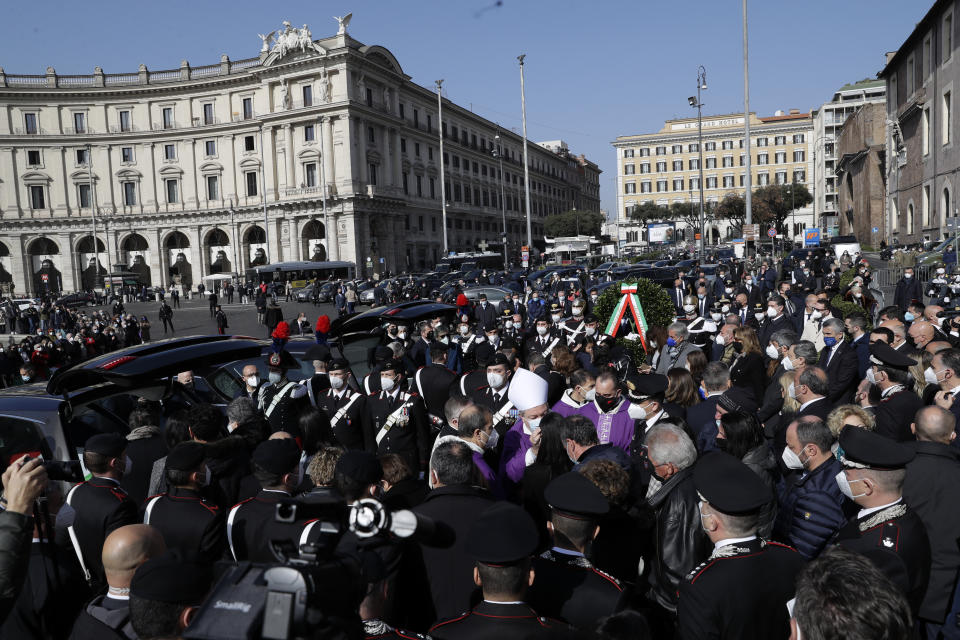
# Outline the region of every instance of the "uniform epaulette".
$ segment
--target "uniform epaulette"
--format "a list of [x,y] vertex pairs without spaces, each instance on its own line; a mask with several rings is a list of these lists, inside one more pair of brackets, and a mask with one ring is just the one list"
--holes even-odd
[[621,587],[618,579],[611,575],[595,567],[592,567],[592,571],[601,577],[612,583],[612,584],[618,588],[618,590],[622,591],[622,587]]
[[797,552],[797,549],[789,545],[778,542],[767,540],[764,544],[785,548],[791,551]]
[[398,629],[394,629],[394,633],[401,638],[412,640],[422,640],[426,638],[426,636],[422,634],[414,633],[410,632],[402,631]]
[[241,506],[246,503],[251,501],[255,498],[254,497],[250,497],[237,503],[231,507],[231,511],[236,508]]
[[115,497],[120,501],[128,498],[128,494],[121,487],[117,486],[118,487],[111,487],[110,490],[111,494]]
[[219,512],[219,506],[213,503],[208,503],[205,499],[201,498],[198,502],[211,513],[215,515]]
[[686,580],[692,583],[711,565],[713,564],[714,560],[709,560],[702,563],[696,567],[686,576]]
[[468,611],[459,616],[443,621],[437,623],[431,627],[429,631],[433,631],[445,625],[460,621],[470,616],[472,612]]

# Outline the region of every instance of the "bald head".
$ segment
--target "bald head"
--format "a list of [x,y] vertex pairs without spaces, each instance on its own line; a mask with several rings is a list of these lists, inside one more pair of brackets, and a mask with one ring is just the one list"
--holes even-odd
[[944,341],[932,341],[927,344],[924,350],[932,354],[940,353],[939,352],[952,347],[951,343]]
[[929,305],[925,307],[923,315],[925,320],[932,323],[936,321],[938,316],[937,314],[944,310],[942,306],[936,305]]
[[102,560],[108,584],[112,587],[121,588],[128,587],[136,569],[146,561],[163,553],[166,549],[163,538],[158,529],[149,525],[136,524],[120,527],[107,536],[102,549]]
[[908,332],[915,345],[919,348],[922,349],[933,340],[934,334],[934,328],[929,322],[921,321],[916,321],[911,326]]
[[293,435],[288,432],[284,431],[278,431],[271,434],[268,439],[272,440],[275,439],[294,439]]
[[938,406],[932,405],[921,408],[915,416],[915,421],[912,426],[918,440],[948,444],[955,438],[955,428],[956,420],[953,413]]

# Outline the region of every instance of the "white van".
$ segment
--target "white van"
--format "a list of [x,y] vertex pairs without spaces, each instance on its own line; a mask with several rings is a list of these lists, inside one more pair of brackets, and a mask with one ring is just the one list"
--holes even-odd
[[861,251],[861,246],[854,235],[847,235],[845,236],[836,236],[832,238],[830,242],[830,249],[835,255],[838,260],[846,250],[852,260],[855,255]]

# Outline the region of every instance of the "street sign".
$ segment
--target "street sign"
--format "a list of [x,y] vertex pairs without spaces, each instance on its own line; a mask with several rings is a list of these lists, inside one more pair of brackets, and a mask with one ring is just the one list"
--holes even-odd
[[699,233],[695,233],[695,240],[700,240],[702,237],[703,236]]
[[872,233],[874,233],[874,234],[879,232],[879,228],[875,226],[872,229]]
[[756,239],[760,233],[759,228],[759,224],[745,224],[742,228],[742,233],[743,237],[747,240]]
[[807,246],[815,246],[820,244],[821,234],[821,229],[817,228],[806,228],[804,234],[804,244]]
[[529,246],[522,246],[521,248],[522,266],[525,268],[529,267]]
[[768,229],[767,234],[768,236],[772,238],[776,237],[777,233],[776,228],[772,227]]

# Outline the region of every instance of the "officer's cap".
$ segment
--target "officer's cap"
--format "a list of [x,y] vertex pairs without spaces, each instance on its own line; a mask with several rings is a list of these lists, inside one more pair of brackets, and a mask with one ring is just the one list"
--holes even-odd
[[702,457],[694,467],[694,484],[701,497],[720,512],[733,515],[746,514],[758,510],[773,499],[769,488],[758,475],[737,458],[724,452],[712,452]]
[[501,350],[511,350],[509,349],[517,350],[520,348],[517,342],[512,336],[506,336],[501,339],[500,346]]
[[753,306],[753,313],[766,313],[767,304],[763,302],[756,302]]
[[111,458],[119,457],[125,450],[128,444],[127,440],[121,435],[114,433],[106,433],[92,436],[86,441],[85,450]]
[[757,410],[758,406],[751,392],[741,387],[730,387],[719,396],[718,404],[724,408],[727,412],[738,412],[751,413]]
[[551,304],[550,309],[551,313],[558,313],[562,312],[562,308],[560,304],[555,302]]
[[628,375],[624,385],[625,390],[628,398],[633,401],[638,402],[650,397],[660,395],[666,392],[668,384],[667,376],[653,373],[643,374]]
[[171,549],[149,560],[136,569],[130,584],[130,594],[145,600],[189,606],[200,605],[208,594],[213,578],[211,565],[200,563],[194,558],[190,558],[177,549]]
[[575,471],[571,471],[555,478],[547,485],[544,496],[547,502],[556,513],[576,519],[593,519],[609,512],[609,503],[597,486],[583,475]]
[[375,484],[383,478],[383,469],[377,457],[371,452],[356,450],[349,450],[342,455],[336,464],[335,471],[364,485]]
[[509,319],[512,318],[513,312],[511,309],[508,308],[503,310],[502,315],[505,319]]
[[377,346],[374,352],[374,358],[376,362],[381,362],[393,359],[393,350],[386,346]]
[[388,371],[392,371],[399,374],[403,373],[405,369],[403,364],[400,360],[392,359],[385,362],[381,367],[381,372]]
[[194,441],[186,441],[175,446],[167,455],[165,463],[167,470],[187,472],[195,471],[203,462],[206,456],[204,444]]
[[900,469],[913,459],[915,454],[913,450],[893,440],[862,428],[846,427],[840,433],[837,455],[840,462],[848,468]]
[[289,473],[299,464],[301,453],[294,440],[290,438],[278,438],[261,442],[254,450],[252,460],[257,466],[270,473],[277,475]]
[[326,345],[318,345],[313,345],[306,350],[304,354],[304,359],[309,361],[318,360],[325,361],[330,360],[331,356],[329,347]]
[[284,369],[299,368],[299,363],[287,350],[282,350],[279,352],[271,353],[267,359],[267,363],[268,367],[278,369]]
[[497,502],[483,511],[474,522],[467,534],[464,549],[467,555],[484,564],[503,565],[515,563],[529,557],[536,549],[539,542],[539,538],[536,526],[530,515],[523,508],[508,502]]
[[475,350],[475,359],[479,367],[486,367],[493,358],[495,350],[493,346],[485,342],[478,344]]
[[599,321],[596,315],[592,313],[588,313],[584,315],[584,322],[587,324],[591,324]]
[[883,342],[877,342],[870,345],[870,363],[878,365],[903,370],[905,370],[916,364],[915,360],[901,353],[889,345]]
[[498,351],[487,365],[487,367],[503,365],[509,369],[511,368],[510,363],[506,356],[502,353]]
[[329,362],[328,367],[328,371],[336,371],[340,370],[347,371],[350,369],[350,364],[346,359],[340,358],[334,358]]

